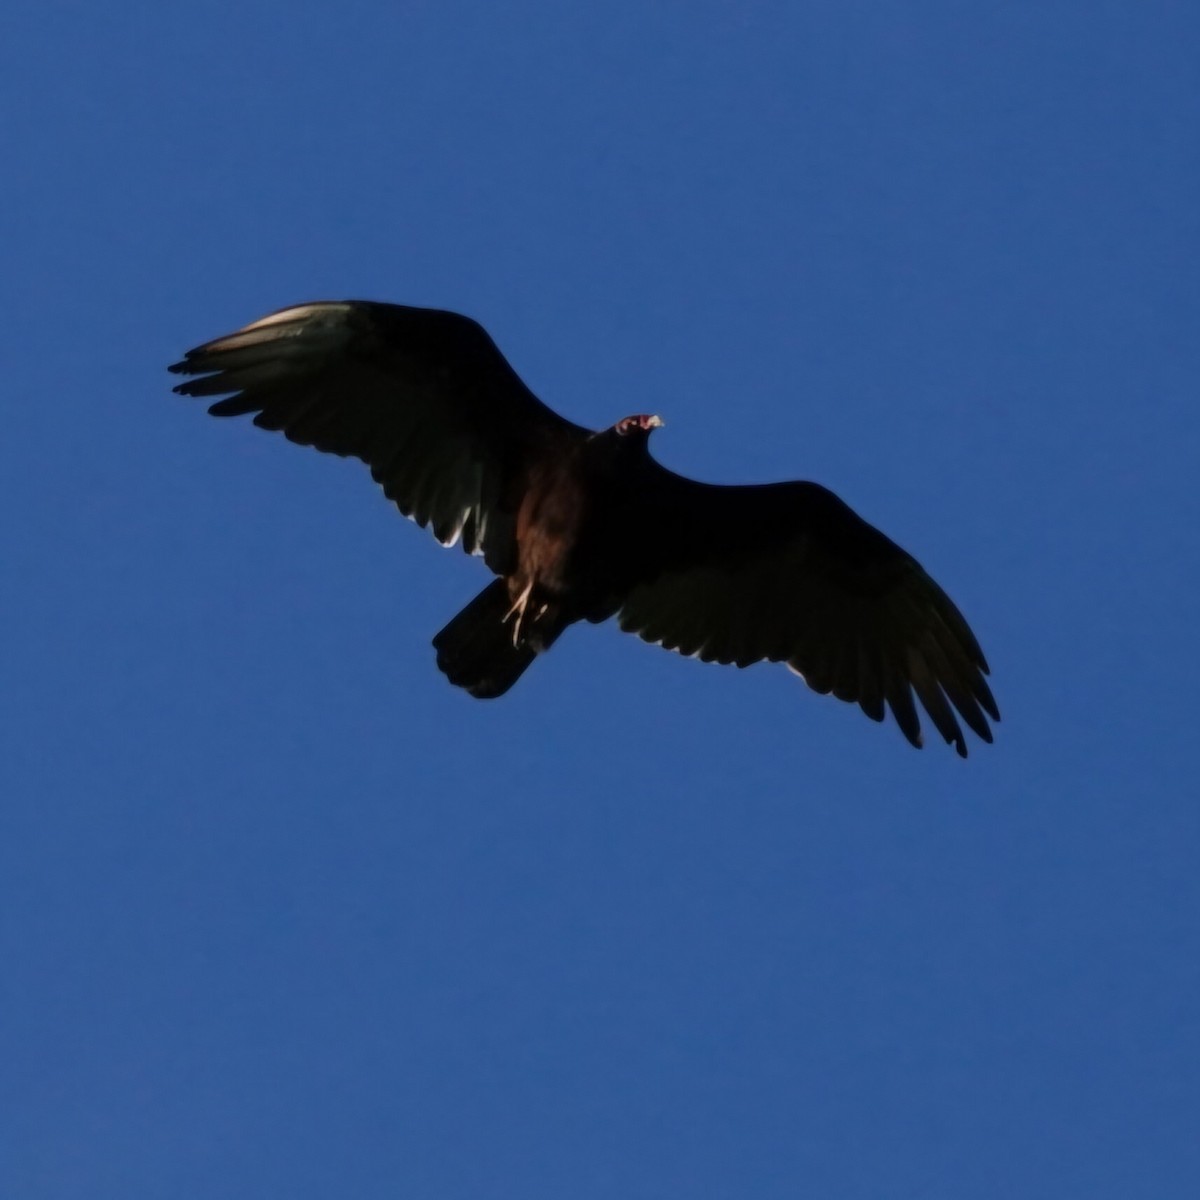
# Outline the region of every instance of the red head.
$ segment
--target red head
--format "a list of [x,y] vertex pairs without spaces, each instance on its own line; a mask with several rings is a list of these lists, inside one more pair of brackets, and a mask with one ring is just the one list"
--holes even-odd
[[655,428],[661,428],[664,424],[663,420],[657,415],[638,414],[625,417],[616,423],[613,428],[616,434],[623,437],[636,433],[648,436]]

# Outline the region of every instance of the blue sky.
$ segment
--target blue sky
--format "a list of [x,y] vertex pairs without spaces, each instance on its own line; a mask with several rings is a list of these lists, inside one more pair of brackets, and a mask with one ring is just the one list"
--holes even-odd
[[[1194,684],[1198,434],[1200,14],[1184,3],[430,4],[10,5],[0,41],[5,285],[0,737],[0,1194],[16,1198],[419,1197],[1153,1198],[1196,1194],[1200,1181],[1200,887]],[[967,613],[991,660],[1004,723],[964,764],[939,742],[923,752],[776,669],[720,670],[656,651],[608,627],[574,630],[500,702],[474,703],[436,673],[428,639],[484,582],[482,567],[397,517],[359,467],[304,451],[172,396],[164,367],[188,347],[288,302],[359,296],[453,308],[481,319],[530,386],[570,418],[598,426],[638,410],[666,416],[654,450],[672,468],[724,483],[802,477],[824,482],[918,557]]]

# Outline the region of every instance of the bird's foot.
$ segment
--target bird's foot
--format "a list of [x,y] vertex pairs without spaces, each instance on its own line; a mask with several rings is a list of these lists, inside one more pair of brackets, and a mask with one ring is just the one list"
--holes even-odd
[[[526,612],[532,591],[533,584],[531,580],[525,586],[503,618],[502,623],[513,620],[513,647],[519,646],[522,638],[522,629]],[[537,615],[545,611],[545,604]]]

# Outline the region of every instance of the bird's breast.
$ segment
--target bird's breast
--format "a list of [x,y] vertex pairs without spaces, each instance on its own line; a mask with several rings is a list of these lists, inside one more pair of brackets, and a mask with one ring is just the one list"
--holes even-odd
[[579,477],[567,469],[551,469],[533,477],[518,510],[516,524],[519,572],[523,580],[547,592],[559,594],[569,587],[569,566],[586,519],[587,500],[586,491]]

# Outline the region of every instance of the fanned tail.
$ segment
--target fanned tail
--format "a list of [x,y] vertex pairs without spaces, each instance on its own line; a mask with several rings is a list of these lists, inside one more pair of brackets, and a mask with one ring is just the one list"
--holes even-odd
[[433,638],[433,645],[437,652],[437,665],[452,684],[463,688],[476,698],[495,698],[507,692],[536,657],[539,649],[525,641],[514,646],[512,624],[504,620],[512,604],[504,579],[497,579],[480,593]]

